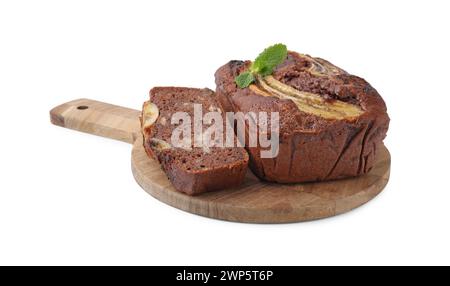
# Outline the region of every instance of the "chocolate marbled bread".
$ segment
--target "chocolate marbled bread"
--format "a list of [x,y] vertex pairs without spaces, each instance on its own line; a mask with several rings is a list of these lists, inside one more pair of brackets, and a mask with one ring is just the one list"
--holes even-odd
[[328,180],[356,176],[369,172],[374,164],[374,159],[388,129],[389,119],[384,101],[373,87],[363,79],[352,75],[324,60],[293,52],[289,52],[286,60],[276,68],[271,76],[257,78],[255,83],[241,90],[235,83],[235,77],[250,66],[250,61],[231,61],[218,69],[215,75],[216,81],[216,93],[226,111],[245,112],[254,111],[279,112],[280,122],[280,143],[278,156],[271,159],[261,158],[259,147],[247,148],[250,156],[250,166],[257,176],[265,180],[283,183],[287,183]]
[[[243,182],[248,167],[248,155],[244,148],[234,147],[223,148],[219,147],[212,147],[208,149],[201,147],[195,147],[193,143],[187,146],[175,147],[171,144],[172,131],[176,128],[176,124],[171,124],[171,117],[176,112],[187,112],[192,119],[192,133],[194,129],[194,104],[201,104],[203,114],[212,111],[219,111],[223,116],[225,115],[213,91],[206,89],[201,89],[177,87],[156,87],[150,90],[150,101],[144,102],[141,120],[142,130],[144,141],[144,147],[148,155],[158,160],[176,190],[191,195],[216,190],[235,187]],[[209,126],[203,125],[203,130]],[[191,137],[191,143],[195,138]]]

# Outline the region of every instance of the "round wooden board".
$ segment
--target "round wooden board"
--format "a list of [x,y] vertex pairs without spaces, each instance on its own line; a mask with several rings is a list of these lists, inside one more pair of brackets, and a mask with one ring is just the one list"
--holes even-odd
[[380,193],[388,182],[390,171],[390,155],[387,149],[383,146],[378,155],[374,168],[366,175],[355,178],[325,182],[296,184],[278,184],[261,181],[248,170],[246,180],[240,188],[230,189],[203,194],[196,196],[188,196],[175,190],[160,167],[159,163],[148,157],[142,145],[142,139],[138,139],[134,144],[132,152],[132,169],[135,179],[142,188],[151,195],[164,203],[188,212],[212,218],[238,222],[261,223],[282,223],[306,221],[334,216],[346,212],[364,204]]

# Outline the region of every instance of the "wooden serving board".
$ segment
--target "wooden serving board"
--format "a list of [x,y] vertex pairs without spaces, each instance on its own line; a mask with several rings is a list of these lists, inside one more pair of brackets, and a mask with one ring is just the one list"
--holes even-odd
[[133,144],[131,160],[132,171],[137,182],[146,192],[161,201],[182,210],[207,217],[239,222],[266,223],[281,223],[305,221],[333,216],[349,211],[369,201],[382,191],[388,181],[390,172],[390,155],[387,149],[383,146],[379,153],[374,167],[371,172],[363,176],[355,178],[325,182],[296,184],[282,184],[268,183],[260,180],[249,170],[244,184],[238,188],[207,193],[192,197],[175,191],[157,162],[147,156],[142,145],[142,137],[140,133],[139,115],[140,111],[87,99],[79,99],[58,106],[50,111],[51,122],[56,125],[118,140]]

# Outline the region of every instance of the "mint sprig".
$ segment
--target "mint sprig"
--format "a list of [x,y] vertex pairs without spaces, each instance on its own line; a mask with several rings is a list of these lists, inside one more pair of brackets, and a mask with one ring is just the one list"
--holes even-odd
[[235,79],[236,84],[241,88],[245,88],[255,81],[256,75],[266,76],[272,74],[275,67],[282,63],[286,59],[287,55],[287,47],[283,44],[276,44],[267,48],[261,53],[258,56],[251,64],[248,70],[245,71],[238,75]]

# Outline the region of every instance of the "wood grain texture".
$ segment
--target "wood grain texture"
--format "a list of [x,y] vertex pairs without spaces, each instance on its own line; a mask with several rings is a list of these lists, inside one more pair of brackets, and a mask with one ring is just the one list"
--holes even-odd
[[298,184],[280,184],[263,182],[253,175],[249,169],[244,184],[238,188],[208,193],[192,197],[176,191],[171,184],[157,162],[147,156],[142,145],[139,122],[139,111],[87,99],[78,99],[54,108],[50,112],[51,122],[56,125],[122,141],[133,144],[131,163],[134,177],[140,186],[147,192],[159,200],[172,206],[188,212],[212,218],[240,222],[263,223],[283,223],[304,221],[329,217],[346,212],[366,203],[380,193],[388,182],[390,171],[390,155],[387,149],[383,146],[378,153],[374,167],[368,174],[355,178],[325,182]]
[[57,106],[50,111],[50,118],[52,123],[56,125],[75,130],[122,141],[129,143],[134,143],[137,137],[140,136],[140,125],[139,120],[140,111],[110,104],[88,99],[79,99]]

